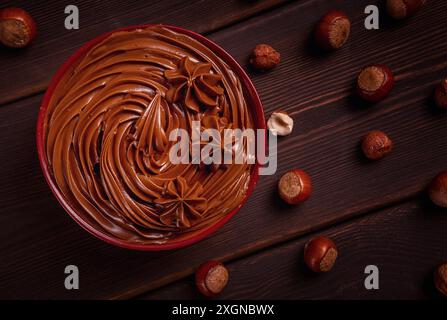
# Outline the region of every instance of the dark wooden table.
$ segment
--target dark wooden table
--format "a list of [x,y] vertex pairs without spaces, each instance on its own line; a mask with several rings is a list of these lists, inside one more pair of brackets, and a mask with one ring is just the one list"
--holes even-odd
[[[38,36],[29,48],[17,51],[0,48],[0,298],[134,298],[151,299],[200,298],[194,287],[192,273],[200,263],[209,259],[220,259],[228,265],[231,275],[230,283],[221,298],[283,298],[290,299],[345,298],[364,299],[439,298],[431,281],[434,266],[447,260],[447,211],[433,206],[425,194],[426,185],[437,172],[447,168],[447,113],[437,112],[430,99],[435,84],[447,74],[447,1],[429,0],[424,9],[411,19],[398,23],[388,20],[382,10],[380,30],[369,31],[364,28],[364,7],[369,4],[384,4],[375,0],[317,0],[287,1],[282,0],[186,1],[86,1],[23,1],[2,1],[1,7],[20,6],[30,11],[38,23]],[[38,110],[48,82],[59,65],[82,44],[102,33],[122,26],[159,22],[181,26],[200,32],[224,47],[245,67],[250,50],[258,43],[268,43],[281,52],[282,62],[275,70],[264,74],[249,72],[261,96],[267,116],[277,108],[286,109],[294,117],[295,129],[292,135],[279,140],[279,166],[277,175],[263,177],[248,202],[234,218],[212,237],[185,249],[167,252],[135,252],[113,247],[91,236],[70,219],[52,195],[44,180],[38,163],[35,144],[35,127]],[[395,71],[397,86],[389,98],[375,106],[366,106],[353,95],[353,82],[361,67],[372,62],[388,64]],[[321,15],[333,7],[345,10],[352,19],[352,35],[343,49],[331,54],[323,54],[309,42],[312,29]],[[275,192],[278,175],[293,167],[301,167],[313,177],[315,193],[307,203],[295,207],[286,207],[278,199]],[[303,245],[311,236],[326,234],[332,237],[339,247],[339,258],[331,273],[314,276],[302,264]],[[370,129],[386,130],[395,142],[395,151],[386,158],[374,163],[365,161],[359,152],[359,140]],[[76,4],[80,10],[80,29],[69,31],[64,28],[64,9],[66,4]],[[80,268],[80,290],[64,289],[64,267],[71,263]],[[372,263],[380,269],[380,290],[364,289],[364,268]]]

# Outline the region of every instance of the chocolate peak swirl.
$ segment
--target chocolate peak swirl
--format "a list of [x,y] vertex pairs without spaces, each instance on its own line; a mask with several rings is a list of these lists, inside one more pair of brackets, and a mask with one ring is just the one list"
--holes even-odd
[[224,128],[253,128],[253,122],[245,100],[239,79],[226,63],[211,50],[191,37],[158,26],[144,29],[116,32],[89,50],[60,80],[49,103],[45,121],[45,141],[46,155],[54,180],[67,202],[77,210],[83,220],[106,234],[134,243],[159,244],[171,240],[181,240],[217,222],[233,209],[239,206],[246,194],[253,166],[248,164],[218,166],[211,170],[192,164],[172,164],[169,159],[169,151],[176,141],[169,141],[170,131],[179,128],[192,132],[192,121],[201,121],[201,129],[215,128],[222,132]]
[[211,73],[211,63],[194,63],[186,56],[180,60],[178,69],[165,71],[165,76],[172,85],[166,94],[166,97],[169,102],[177,102],[181,100],[191,111],[198,112],[200,111],[200,104],[209,108],[216,107],[218,103],[217,97],[224,93],[223,89],[219,84],[221,80],[221,75],[219,74]]

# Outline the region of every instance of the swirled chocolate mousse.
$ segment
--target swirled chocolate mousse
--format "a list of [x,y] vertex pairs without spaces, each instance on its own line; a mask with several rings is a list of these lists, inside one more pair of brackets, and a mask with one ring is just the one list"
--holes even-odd
[[159,244],[172,240],[180,240],[215,223],[241,204],[247,191],[253,164],[233,164],[208,167],[200,164],[175,164],[170,161],[169,152],[176,142],[169,139],[170,131],[180,128],[191,132],[192,121],[200,121],[202,129],[211,128],[219,130],[254,128],[253,120],[246,103],[239,78],[222,59],[206,46],[191,37],[159,26],[136,30],[116,32],[89,50],[60,80],[48,105],[44,128],[46,156],[55,182],[66,201],[92,226],[106,234],[133,243]]

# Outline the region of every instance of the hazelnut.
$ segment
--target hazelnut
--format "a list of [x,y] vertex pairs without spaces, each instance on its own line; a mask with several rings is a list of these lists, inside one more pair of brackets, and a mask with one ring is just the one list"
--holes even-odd
[[308,174],[302,170],[294,169],[284,174],[280,179],[278,185],[278,192],[281,198],[287,203],[293,205],[306,201],[309,198],[312,191],[311,180]]
[[327,272],[331,270],[337,258],[338,254],[337,249],[333,241],[326,237],[322,236],[311,239],[305,246],[304,253],[304,260],[308,267],[313,271],[317,273]]
[[383,157],[392,151],[393,147],[393,143],[391,139],[382,131],[375,130],[370,132],[363,138],[362,143],[362,148],[363,152],[367,158],[373,160],[377,160]]
[[288,135],[292,132],[294,123],[292,118],[284,111],[276,111],[271,114],[271,115],[267,123],[267,126],[270,131],[274,134],[280,136],[284,136]]
[[440,293],[446,297],[447,297],[447,263],[445,263],[436,268],[434,275],[434,282],[437,289]]
[[344,12],[337,10],[332,10],[325,14],[320,20],[317,25],[315,29],[315,39],[318,45],[324,49],[329,50],[333,50],[341,48],[345,43],[349,37],[351,24],[348,16]]
[[443,171],[438,174],[432,181],[429,186],[428,191],[429,196],[432,201],[438,206],[447,208],[447,171]]
[[277,65],[280,61],[280,53],[273,48],[269,45],[265,44],[258,44],[253,50],[249,60],[250,64],[255,68],[263,71],[271,69]]
[[35,36],[36,32],[36,24],[32,18],[25,10],[18,8],[11,7],[0,10],[0,42],[8,47],[15,48],[22,48],[28,45],[32,41]]
[[212,260],[202,264],[197,270],[195,274],[195,279],[196,285],[199,291],[204,295],[208,297],[212,297],[216,296],[221,293],[226,286],[228,282],[229,277],[229,273],[227,269],[224,265],[217,261]]
[[382,100],[387,97],[394,86],[394,77],[391,70],[385,65],[376,64],[365,67],[360,73],[357,80],[357,91],[360,97],[369,102],[374,103],[378,102]]
[[398,20],[403,19],[412,15],[416,12],[425,4],[426,0],[387,0],[387,11],[389,15],[393,18]]
[[447,79],[444,79],[436,86],[434,98],[437,106],[442,109],[447,109]]

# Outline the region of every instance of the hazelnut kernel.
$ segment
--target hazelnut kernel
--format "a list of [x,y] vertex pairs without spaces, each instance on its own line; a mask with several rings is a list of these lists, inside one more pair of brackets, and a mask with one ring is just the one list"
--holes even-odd
[[294,123],[292,118],[284,111],[276,111],[271,114],[271,115],[267,123],[267,126],[270,131],[274,134],[280,136],[284,136],[288,135],[292,132]]
[[269,45],[265,44],[258,44],[253,50],[250,57],[249,61],[251,65],[255,68],[259,70],[265,71],[271,69],[277,65],[280,61],[280,53],[275,50],[274,48]]
[[431,200],[438,206],[447,208],[447,171],[443,171],[438,174],[431,182],[428,189],[428,193]]
[[338,252],[336,247],[333,241],[326,237],[321,236],[312,239],[305,245],[304,254],[304,260],[308,267],[313,271],[318,273],[330,271],[334,265],[336,260],[338,256]]
[[375,130],[370,132],[363,138],[362,143],[362,148],[363,152],[367,158],[373,160],[377,160],[383,157],[392,151],[393,147],[393,143],[391,139],[382,131]]

